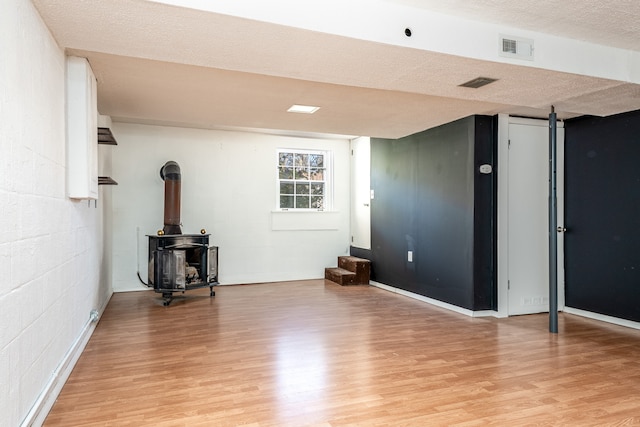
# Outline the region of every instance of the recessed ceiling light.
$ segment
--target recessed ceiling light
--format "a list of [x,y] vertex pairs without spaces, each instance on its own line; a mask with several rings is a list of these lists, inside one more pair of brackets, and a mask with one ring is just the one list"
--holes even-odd
[[297,105],[293,105],[287,110],[288,112],[299,113],[312,114],[316,112],[320,107],[315,106]]

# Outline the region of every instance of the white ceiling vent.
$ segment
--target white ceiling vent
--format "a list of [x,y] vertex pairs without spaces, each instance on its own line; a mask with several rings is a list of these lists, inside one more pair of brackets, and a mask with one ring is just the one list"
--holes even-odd
[[534,40],[519,37],[504,35],[499,35],[499,55],[505,57],[517,59],[530,60],[534,59]]

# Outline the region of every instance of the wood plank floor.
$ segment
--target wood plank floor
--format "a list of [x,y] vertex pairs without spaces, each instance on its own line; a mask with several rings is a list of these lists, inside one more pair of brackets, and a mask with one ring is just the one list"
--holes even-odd
[[548,334],[548,315],[519,316],[506,319],[470,318],[370,286],[343,287],[324,280],[218,287],[216,297],[210,299],[207,289],[189,291],[164,308],[158,294],[151,292],[117,293],[112,298],[93,335],[47,419],[44,426],[486,426],[569,426],[640,425],[640,331],[568,315],[560,315],[559,335]]

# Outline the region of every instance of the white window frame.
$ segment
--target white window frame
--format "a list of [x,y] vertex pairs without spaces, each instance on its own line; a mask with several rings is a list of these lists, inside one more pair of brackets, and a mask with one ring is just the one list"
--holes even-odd
[[[284,212],[290,211],[295,212],[322,212],[331,211],[333,207],[333,165],[332,152],[328,150],[278,148],[276,154],[276,210]],[[289,181],[289,179],[280,179],[280,166],[279,162],[281,153],[306,154],[310,154],[323,155],[324,173],[324,199],[323,208],[284,208],[280,207],[280,200],[281,196],[280,189],[280,185],[282,181]],[[310,183],[314,182],[312,179]]]

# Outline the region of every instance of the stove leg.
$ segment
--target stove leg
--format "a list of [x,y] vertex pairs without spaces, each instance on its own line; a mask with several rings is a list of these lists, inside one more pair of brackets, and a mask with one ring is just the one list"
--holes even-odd
[[169,306],[169,305],[172,301],[172,293],[163,293],[163,300],[164,298],[163,305],[165,306]]

